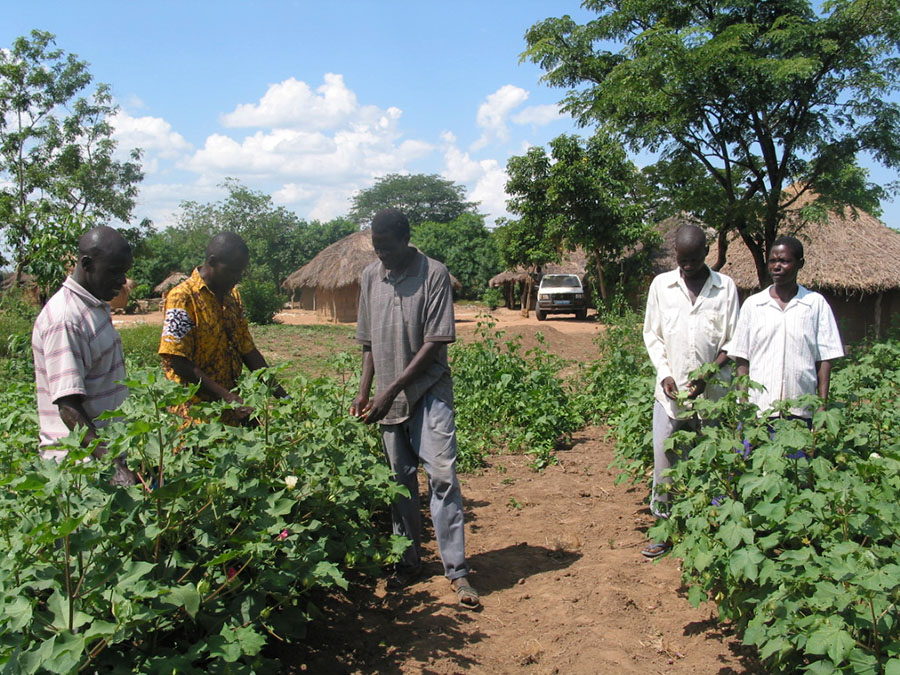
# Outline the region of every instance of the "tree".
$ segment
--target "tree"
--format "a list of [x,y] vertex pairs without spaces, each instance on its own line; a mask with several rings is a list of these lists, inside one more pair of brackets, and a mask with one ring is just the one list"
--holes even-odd
[[427,255],[444,263],[462,285],[462,297],[471,299],[479,297],[482,291],[487,288],[489,279],[501,270],[496,242],[485,225],[483,216],[465,213],[448,223],[440,223],[429,221],[419,224],[412,232],[411,242]]
[[107,86],[100,83],[90,95],[82,96],[92,79],[85,62],[56,48],[53,34],[35,30],[30,37],[17,38],[10,49],[0,49],[0,222],[18,274],[25,270],[35,273],[40,285],[53,287],[60,282],[78,236],[89,227],[114,219],[128,221],[133,210],[138,184],[143,176],[139,163],[140,152],[132,149],[129,162],[116,160],[110,120],[117,110]]
[[[622,134],[633,150],[659,151],[667,166],[657,176],[685,181],[685,192],[677,188],[677,180],[664,186],[695,213],[706,207],[721,215],[721,221],[709,223],[720,228],[720,262],[724,262],[726,233],[736,231],[755,257],[761,284],[766,276],[764,255],[781,230],[785,212],[808,190],[820,196],[804,217],[822,215],[824,205],[850,205],[876,212],[885,190],[869,182],[855,158],[865,151],[890,168],[900,166],[900,107],[887,99],[898,87],[897,51],[900,40],[900,5],[894,0],[832,0],[816,8],[807,0],[692,2],[684,0],[651,0],[635,3],[612,0],[588,0],[583,4],[600,16],[582,26],[568,17],[545,19],[526,32],[527,49],[521,56],[545,69],[544,82],[569,89],[563,105],[582,125],[599,124]],[[700,178],[711,177],[715,190],[712,204]],[[617,53],[601,47],[611,41],[623,44]]]
[[361,227],[367,227],[375,213],[385,208],[397,208],[404,212],[408,218],[412,228],[425,221],[444,223],[452,221],[464,213],[474,213],[478,203],[465,201],[465,187],[436,175],[415,174],[411,175],[389,174],[376,180],[375,185],[356,194],[353,198],[349,218]]
[[314,257],[323,248],[355,231],[357,226],[345,219],[336,219],[326,223],[302,221],[294,212],[275,206],[270,195],[250,189],[234,179],[227,179],[223,185],[229,194],[221,201],[203,204],[191,201],[183,202],[176,225],[142,239],[132,274],[136,282],[155,286],[173,271],[189,272],[202,262],[208,241],[215,233],[231,231],[243,236],[252,253],[248,278],[256,278],[276,287],[291,273]]
[[[626,248],[636,243],[646,230],[640,198],[641,178],[637,168],[627,158],[624,148],[609,135],[599,132],[586,142],[573,135],[562,135],[550,141],[550,155],[541,147],[532,147],[525,156],[511,158],[507,168],[508,176],[507,191],[511,196],[507,209],[520,216],[532,227],[542,227],[546,244],[530,249],[542,256],[549,251],[572,250],[580,246],[589,254],[596,268],[602,298],[606,301],[608,294],[604,277],[604,264],[619,257]],[[533,264],[550,262],[533,258]]]

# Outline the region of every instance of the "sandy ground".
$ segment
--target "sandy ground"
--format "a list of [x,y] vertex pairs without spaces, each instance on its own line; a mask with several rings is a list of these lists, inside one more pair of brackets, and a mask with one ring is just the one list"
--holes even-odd
[[[471,580],[483,595],[483,609],[477,613],[458,609],[429,533],[426,537],[426,574],[419,582],[399,594],[386,594],[382,581],[351,585],[349,591],[318,599],[325,615],[313,624],[303,644],[280,644],[276,652],[288,673],[435,675],[469,673],[494,675],[518,673],[586,675],[632,673],[714,674],[763,673],[753,656],[727,628],[716,621],[713,605],[692,608],[680,583],[679,561],[668,557],[652,563],[640,556],[651,517],[644,501],[645,486],[615,485],[611,446],[604,428],[590,427],[576,434],[572,446],[559,452],[560,464],[538,474],[528,467],[528,456],[496,455],[480,474],[462,476],[466,513],[467,550],[472,570]],[[490,316],[497,329],[519,337],[526,348],[535,344],[540,330],[548,349],[570,360],[596,359],[595,337],[602,327],[593,320],[578,321],[564,315],[541,322],[501,308]],[[476,307],[457,307],[457,328],[460,339],[472,339],[480,318]],[[313,312],[292,310],[278,316],[285,323],[320,323]],[[162,323],[160,314],[116,319]]]

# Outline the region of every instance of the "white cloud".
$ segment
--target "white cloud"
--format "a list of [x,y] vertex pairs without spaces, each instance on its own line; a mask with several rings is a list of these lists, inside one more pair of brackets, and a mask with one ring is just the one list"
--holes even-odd
[[477,124],[482,130],[482,135],[471,147],[472,151],[480,149],[494,141],[506,141],[509,137],[507,119],[511,111],[523,104],[529,96],[529,92],[519,87],[507,84],[488,96],[485,102],[480,105],[476,119]]
[[230,113],[223,116],[221,121],[227,127],[291,128],[320,130],[339,127],[352,120],[378,116],[380,111],[374,106],[360,106],[354,92],[347,88],[341,74],[326,73],[323,82],[315,91],[305,82],[292,78],[271,85],[257,104],[240,104]]
[[118,142],[117,151],[124,154],[135,148],[140,148],[144,154],[144,167],[146,171],[154,170],[158,159],[175,159],[191,152],[194,148],[182,135],[174,131],[169,123],[162,118],[149,116],[135,117],[121,110],[111,120],[114,130],[113,138]]
[[[181,166],[199,173],[212,172],[223,176],[247,174],[285,181],[284,185],[353,183],[387,173],[400,171],[410,162],[428,155],[433,149],[433,144],[413,139],[403,140],[397,126],[402,112],[395,106],[375,114],[373,106],[358,109],[360,114],[333,129],[312,131],[278,127],[268,131],[259,131],[238,140],[223,134],[214,134],[208,137],[203,147]],[[294,190],[286,189],[283,195],[297,194]]]
[[468,188],[468,200],[479,202],[478,211],[487,215],[486,221],[491,226],[498,217],[509,215],[506,209],[507,195],[505,191],[507,175],[505,170],[496,159],[473,160],[469,154],[461,151],[454,146],[446,147],[444,154],[445,165],[443,176],[453,181],[465,184]]
[[547,104],[545,105],[528,106],[511,118],[515,124],[524,125],[543,126],[552,122],[562,119],[563,115],[558,105],[554,104]]

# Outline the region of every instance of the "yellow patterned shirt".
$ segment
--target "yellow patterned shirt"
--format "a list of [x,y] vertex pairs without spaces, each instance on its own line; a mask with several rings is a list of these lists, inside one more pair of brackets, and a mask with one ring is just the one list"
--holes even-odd
[[[179,356],[188,359],[224,388],[232,390],[243,366],[242,357],[254,350],[255,346],[243,309],[239,293],[235,287],[221,304],[196,269],[189,278],[169,291],[165,303],[165,315],[158,354]],[[164,359],[164,370],[167,378],[185,384],[169,366]],[[195,400],[209,400],[208,396],[199,391]]]

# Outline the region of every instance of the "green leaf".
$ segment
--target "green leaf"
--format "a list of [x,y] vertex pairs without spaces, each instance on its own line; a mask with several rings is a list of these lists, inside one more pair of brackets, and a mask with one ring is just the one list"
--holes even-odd
[[754,535],[752,530],[733,522],[728,522],[720,528],[717,536],[725,543],[728,548],[732,550],[738,547],[742,543],[749,545],[753,544]]
[[199,609],[201,598],[196,588],[189,584],[172,589],[168,595],[164,599],[168,602],[178,607],[183,607],[191,618],[195,617]]
[[815,630],[808,638],[805,649],[810,654],[827,654],[836,667],[844,662],[856,643],[852,636],[843,628],[828,623]]
[[700,585],[692,585],[689,590],[688,595],[688,599],[691,605],[696,608],[705,601],[707,600],[707,594]]
[[884,671],[884,675],[900,675],[900,658],[893,658],[885,663]]
[[54,673],[71,673],[75,671],[81,661],[85,646],[84,636],[64,631],[56,635],[52,650],[52,656],[42,664],[43,668]]
[[745,578],[752,581],[756,580],[760,563],[764,560],[763,554],[754,548],[742,548],[733,552],[729,562],[729,568],[736,578]]

